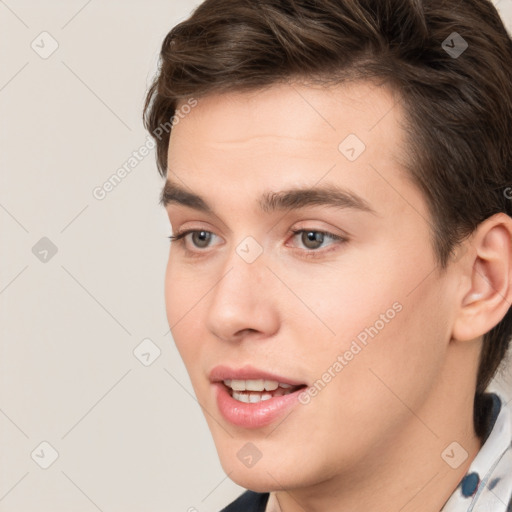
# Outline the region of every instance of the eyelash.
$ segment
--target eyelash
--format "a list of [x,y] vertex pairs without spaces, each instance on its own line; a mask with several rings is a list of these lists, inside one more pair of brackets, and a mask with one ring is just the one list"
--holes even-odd
[[[195,230],[191,229],[166,237],[170,239],[171,243],[178,242],[185,249],[188,256],[197,257],[201,256],[202,254],[189,250],[184,247],[184,239],[188,234],[200,232],[212,233],[206,230]],[[342,244],[347,242],[348,240],[344,237],[320,230],[310,229],[298,229],[289,231],[295,236],[298,234],[306,232],[306,233],[313,232],[322,234],[327,237]],[[308,258],[319,258],[324,256],[328,252],[336,249],[330,249],[322,251],[320,250],[307,249],[300,251],[304,253],[302,256]]]

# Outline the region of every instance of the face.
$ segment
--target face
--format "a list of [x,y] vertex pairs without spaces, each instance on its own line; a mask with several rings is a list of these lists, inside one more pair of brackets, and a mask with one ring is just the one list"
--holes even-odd
[[169,145],[167,210],[174,234],[192,231],[171,245],[165,284],[168,322],[209,426],[224,470],[239,485],[261,491],[312,485],[343,474],[353,478],[381,458],[388,448],[413,432],[411,409],[420,414],[441,397],[438,385],[449,344],[454,284],[449,272],[439,275],[431,245],[426,203],[399,163],[405,145],[400,104],[392,91],[367,82],[326,88],[282,84],[257,92],[206,96],[174,127]]

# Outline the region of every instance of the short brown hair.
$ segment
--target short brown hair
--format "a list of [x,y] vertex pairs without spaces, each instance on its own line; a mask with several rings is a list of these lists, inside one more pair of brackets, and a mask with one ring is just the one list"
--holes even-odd
[[[405,106],[408,158],[406,165],[412,180],[424,194],[431,217],[431,240],[440,269],[445,269],[453,251],[483,220],[498,212],[512,213],[510,196],[505,192],[512,180],[512,41],[495,7],[489,0],[462,0],[458,2],[432,0],[205,0],[189,17],[171,30],[162,43],[159,71],[148,93],[144,110],[144,125],[156,139],[158,168],[161,175],[166,175],[170,129],[156,131],[173,117],[180,100],[216,93],[261,89],[282,82],[297,80],[325,83],[339,83],[343,80],[381,79],[393,86]],[[475,400],[475,427],[479,436],[482,431],[479,401],[506,354],[512,332],[512,312],[510,308],[502,321],[484,335]],[[454,55],[453,48],[464,51]]]

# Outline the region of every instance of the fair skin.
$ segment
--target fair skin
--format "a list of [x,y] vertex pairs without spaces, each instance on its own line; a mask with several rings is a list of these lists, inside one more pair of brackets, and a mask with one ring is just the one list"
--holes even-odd
[[[481,446],[473,430],[473,401],[482,335],[503,319],[511,301],[511,218],[499,214],[483,222],[445,272],[441,272],[430,243],[429,216],[422,194],[407,179],[399,163],[405,146],[400,102],[391,90],[367,82],[328,88],[283,84],[259,91],[206,96],[174,127],[170,141],[167,179],[202,197],[214,211],[210,214],[172,200],[166,207],[174,233],[187,229],[198,230],[171,247],[165,282],[167,316],[172,333],[213,436],[223,469],[236,484],[260,492],[273,492],[266,510],[299,511],[438,512],[457,486]],[[298,403],[277,420],[256,429],[232,425],[219,411],[209,373],[218,364],[238,368],[247,364],[312,386],[364,330],[372,325],[397,302],[403,307],[353,359],[306,405]],[[318,205],[267,212],[260,211],[257,200],[263,192],[335,184],[361,196],[374,211]],[[352,162],[337,147],[350,134],[356,134],[367,148]],[[261,246],[261,255],[250,264],[236,252],[237,246],[249,235]],[[454,469],[440,455],[454,441],[467,452],[468,458]],[[248,441],[257,447],[262,458],[248,468],[236,455]],[[343,242],[325,236],[322,244],[307,239],[309,231],[321,231],[345,237]],[[305,233],[293,235],[289,229],[304,229]],[[201,230],[210,233],[210,239],[200,237]]]

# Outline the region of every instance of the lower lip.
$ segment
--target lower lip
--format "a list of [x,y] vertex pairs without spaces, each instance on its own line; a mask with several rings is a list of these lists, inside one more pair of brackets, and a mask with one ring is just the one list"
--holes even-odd
[[298,397],[304,388],[301,388],[292,393],[278,397],[273,398],[255,403],[245,403],[234,399],[230,394],[227,387],[222,383],[214,383],[213,386],[216,390],[217,405],[222,415],[226,420],[234,425],[245,428],[259,428],[270,424],[276,420],[292,407],[298,404]]

